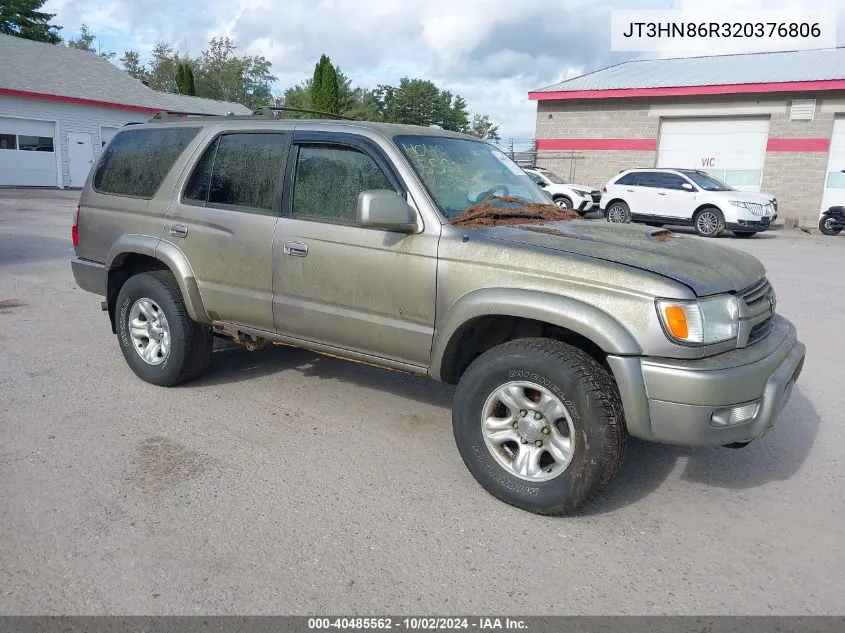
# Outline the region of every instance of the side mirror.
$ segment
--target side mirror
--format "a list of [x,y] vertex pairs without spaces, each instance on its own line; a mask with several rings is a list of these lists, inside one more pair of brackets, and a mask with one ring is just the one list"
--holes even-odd
[[694,187],[689,183],[683,183],[682,186],[683,189],[690,192],[694,191]]
[[408,203],[399,194],[391,190],[370,190],[359,193],[356,211],[356,220],[359,226],[363,227],[408,233],[413,233],[418,230],[417,215]]

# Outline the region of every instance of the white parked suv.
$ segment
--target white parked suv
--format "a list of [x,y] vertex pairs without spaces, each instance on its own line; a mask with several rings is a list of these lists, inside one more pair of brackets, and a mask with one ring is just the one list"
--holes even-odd
[[524,170],[534,182],[543,188],[546,192],[559,207],[572,209],[582,215],[597,209],[601,198],[601,192],[584,186],[566,183],[563,179],[553,172],[543,168],[535,167],[533,168],[524,168]]
[[732,231],[735,236],[745,238],[770,228],[777,216],[777,202],[772,196],[740,191],[701,170],[652,168],[623,170],[602,188],[600,207],[609,222],[644,222],[650,225],[686,225],[694,227],[698,234],[705,237],[716,237],[726,229]]

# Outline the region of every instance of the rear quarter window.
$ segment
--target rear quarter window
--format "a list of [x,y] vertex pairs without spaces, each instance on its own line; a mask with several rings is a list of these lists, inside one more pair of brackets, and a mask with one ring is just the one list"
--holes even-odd
[[100,193],[136,197],[148,199],[153,197],[178,158],[189,144],[196,136],[200,128],[180,128],[144,129],[131,129],[118,132],[103,152],[94,174],[93,183],[94,190]]
[[635,172],[624,175],[615,182],[616,185],[627,185],[629,186],[636,185],[638,181],[638,173]]

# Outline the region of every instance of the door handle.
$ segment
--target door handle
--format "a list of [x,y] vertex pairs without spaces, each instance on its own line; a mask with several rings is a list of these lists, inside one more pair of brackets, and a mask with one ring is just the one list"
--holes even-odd
[[308,250],[308,245],[304,243],[296,242],[288,242],[284,244],[283,250],[285,254],[288,255],[303,257],[307,256]]
[[668,195],[664,192],[658,192],[658,195],[663,196]]
[[626,189],[627,192],[634,192],[634,190],[632,189]]
[[169,231],[172,236],[177,237],[183,238],[187,236],[188,232],[188,227],[184,225],[179,224],[171,225]]

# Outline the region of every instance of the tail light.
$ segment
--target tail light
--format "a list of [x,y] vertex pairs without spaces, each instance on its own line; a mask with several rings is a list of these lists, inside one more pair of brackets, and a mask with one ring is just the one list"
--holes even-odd
[[81,205],[77,204],[76,209],[74,220],[72,228],[72,243],[74,247],[78,246],[79,242],[78,224],[79,220],[80,206]]

